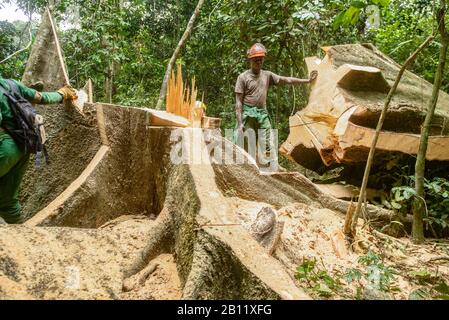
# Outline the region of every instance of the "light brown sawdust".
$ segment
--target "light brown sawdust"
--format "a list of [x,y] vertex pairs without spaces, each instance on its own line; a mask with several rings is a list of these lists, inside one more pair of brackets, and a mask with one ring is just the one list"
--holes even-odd
[[149,263],[157,263],[157,267],[155,271],[149,275],[143,286],[138,286],[131,291],[122,293],[120,298],[124,300],[177,300],[181,298],[182,294],[182,290],[180,281],[176,267],[174,256],[171,254],[161,254]]
[[[448,260],[430,261],[434,257],[449,256],[449,242],[442,242],[428,241],[422,245],[415,245],[407,238],[397,239],[386,236],[381,237],[367,225],[363,225],[361,219],[358,226],[358,233],[352,245],[345,241],[346,250],[342,253],[341,233],[344,223],[344,215],[325,209],[299,203],[293,203],[277,210],[277,220],[285,222],[283,233],[273,255],[285,266],[287,272],[294,278],[297,267],[305,260],[316,260],[319,268],[327,271],[330,275],[337,274],[344,274],[349,268],[357,268],[363,271],[366,267],[357,261],[370,250],[383,258],[382,264],[394,268],[397,272],[392,286],[398,289],[387,293],[391,299],[408,299],[409,295],[413,290],[422,287],[409,273],[424,270],[449,282],[449,264]],[[245,200],[234,197],[231,201],[236,213],[241,220],[245,221],[244,214],[250,216],[262,206],[270,206],[269,204]],[[355,292],[355,283],[345,284],[346,292]],[[352,296],[348,294],[343,296],[333,295],[333,299],[347,298]]]

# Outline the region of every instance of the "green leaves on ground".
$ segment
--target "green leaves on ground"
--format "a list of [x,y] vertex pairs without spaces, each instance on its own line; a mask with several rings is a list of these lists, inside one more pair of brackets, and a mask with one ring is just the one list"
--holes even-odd
[[348,296],[347,292],[344,290],[343,283],[346,282],[347,284],[356,283],[356,290],[352,297],[359,299],[363,298],[362,294],[364,287],[369,286],[379,291],[388,292],[398,289],[393,285],[397,273],[393,268],[385,265],[380,256],[376,255],[373,251],[369,250],[366,255],[360,257],[357,262],[364,268],[348,268],[343,274],[337,271],[330,273],[326,270],[324,264],[320,267],[317,263],[316,259],[304,259],[302,264],[298,266],[295,276],[295,278],[308,288],[311,293],[321,297],[328,298],[337,295]]
[[409,272],[408,277],[413,281],[423,286],[412,291],[409,296],[409,300],[423,300],[434,299],[449,300],[449,286],[441,276],[432,273],[425,269],[423,270]]
[[312,260],[304,259],[303,263],[298,267],[294,277],[300,281],[306,282],[309,287],[311,291],[320,296],[325,297],[331,297],[341,285],[340,278],[331,276],[326,270],[318,267],[316,259]]

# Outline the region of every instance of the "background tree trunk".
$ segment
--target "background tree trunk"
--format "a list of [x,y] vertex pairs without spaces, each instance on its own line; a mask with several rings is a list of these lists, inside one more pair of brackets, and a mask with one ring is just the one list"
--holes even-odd
[[431,102],[430,100],[428,111],[421,130],[421,136],[419,149],[415,166],[415,186],[416,196],[413,205],[413,218],[412,235],[413,241],[418,243],[424,241],[423,218],[426,210],[425,205],[424,180],[425,170],[425,159],[427,150],[430,126],[435,110],[436,104],[437,104],[445,66],[449,40],[445,25],[446,0],[440,0],[440,6],[437,15],[438,28],[441,36],[441,44],[439,58],[439,63],[435,77]]
[[201,8],[204,3],[204,0],[199,0],[194,12],[191,17],[189,21],[185,31],[178,44],[168,64],[162,85],[159,98],[155,109],[161,109],[166,95],[167,89],[167,84],[171,74],[171,72],[181,49],[183,48],[193,29],[193,26],[197,17],[198,17]]
[[113,89],[114,68],[114,63],[111,61],[108,65],[105,72],[106,74],[104,89],[105,89],[105,98],[108,103],[112,103]]
[[367,161],[362,182],[362,185],[360,190],[358,202],[352,219],[351,230],[352,235],[355,235],[357,223],[365,197],[366,190],[371,168],[373,162],[376,145],[385,120],[386,114],[393,96],[406,69],[414,60],[421,50],[423,50],[432,40],[434,36],[430,36],[415,50],[405,62],[399,72],[397,76],[394,84],[389,91],[377,125],[376,130],[370,150]]

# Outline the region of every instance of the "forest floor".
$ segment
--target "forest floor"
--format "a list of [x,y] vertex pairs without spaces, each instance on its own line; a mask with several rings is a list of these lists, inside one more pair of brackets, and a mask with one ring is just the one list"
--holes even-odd
[[176,263],[172,254],[161,254],[149,263],[157,265],[155,269],[144,281],[144,282],[137,285],[130,291],[121,293],[120,299],[125,300],[179,300],[182,296],[182,290],[176,267]]
[[[407,238],[396,239],[372,229],[369,225],[360,223],[357,235],[351,245],[345,238],[342,232],[344,221],[344,216],[329,210],[297,203],[277,209],[277,221],[284,221],[284,231],[273,255],[283,264],[287,271],[300,287],[304,287],[312,297],[320,299],[416,299],[449,298],[449,241],[427,240],[423,245],[415,245]],[[247,213],[267,205],[232,197],[232,201],[237,212]]]

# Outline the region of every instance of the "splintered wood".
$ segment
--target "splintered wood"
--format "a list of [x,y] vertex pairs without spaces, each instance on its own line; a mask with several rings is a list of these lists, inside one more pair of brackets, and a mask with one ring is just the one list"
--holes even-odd
[[184,84],[182,76],[182,65],[178,63],[176,75],[173,70],[171,76],[168,86],[166,102],[166,111],[173,114],[181,116],[189,120],[191,126],[196,127],[201,127],[201,120],[203,116],[203,103],[197,103],[197,90],[195,86],[195,77],[192,79],[190,88]]

